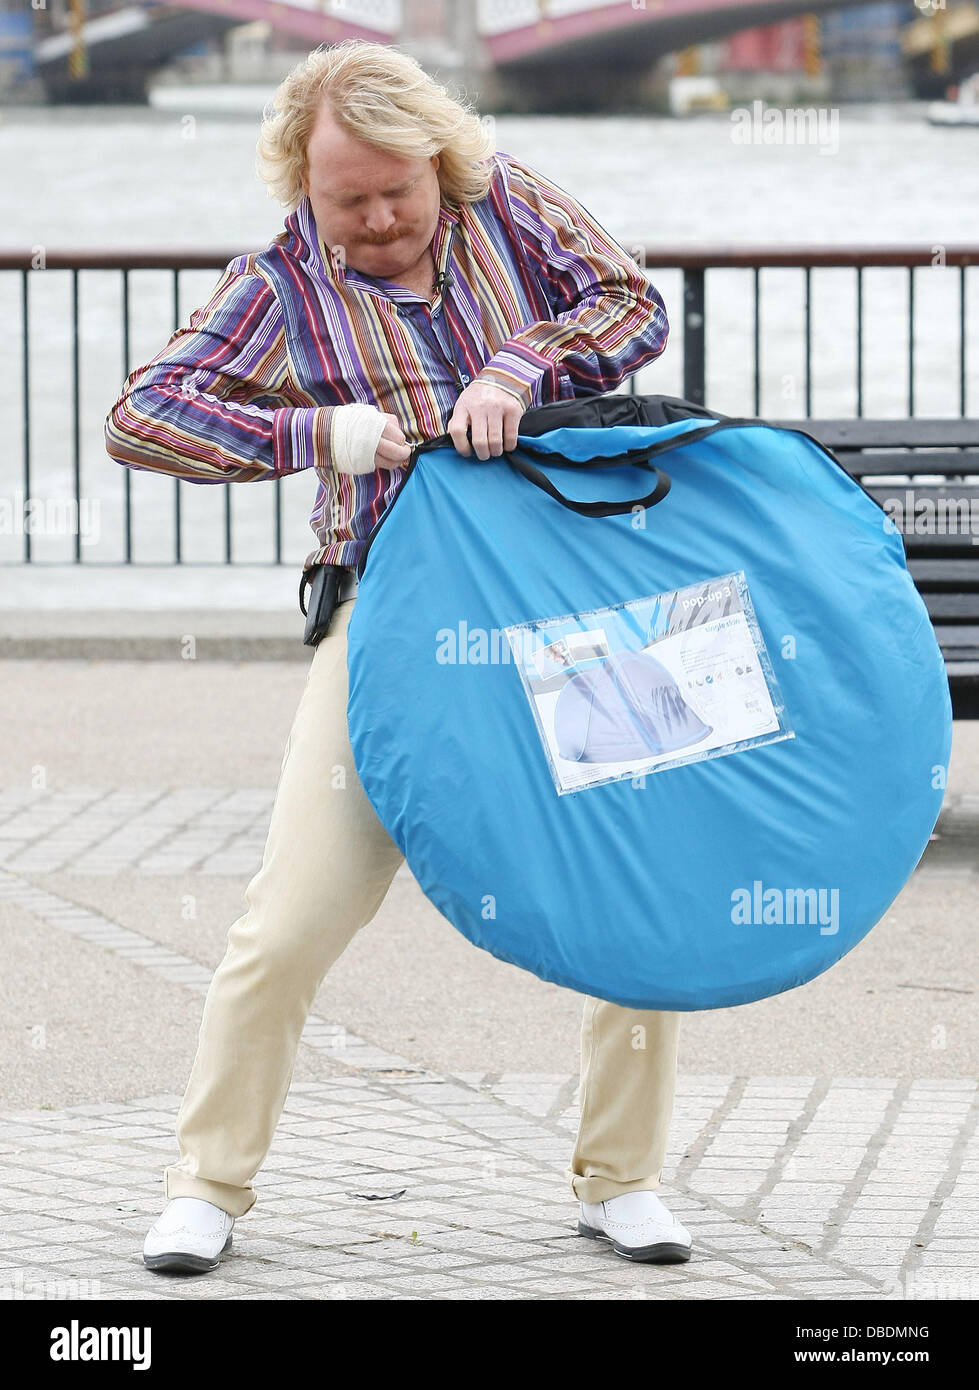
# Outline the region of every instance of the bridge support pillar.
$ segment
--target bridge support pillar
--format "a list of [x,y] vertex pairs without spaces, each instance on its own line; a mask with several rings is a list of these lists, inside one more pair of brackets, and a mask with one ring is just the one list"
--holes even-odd
[[460,3],[456,0],[402,0],[402,26],[397,38],[397,46],[413,56],[440,81],[446,81],[478,104],[492,103],[496,87],[495,75],[478,31],[475,3]]
[[140,105],[148,103],[148,85],[150,70],[142,68],[129,67],[116,69],[99,69],[95,75],[74,79],[66,70],[43,75],[41,79],[47,100],[52,104],[66,104],[89,105],[111,103]]
[[581,113],[621,111],[666,110],[668,102],[668,75],[655,58],[641,63],[525,63],[515,64],[496,74],[491,96],[496,110],[520,113]]

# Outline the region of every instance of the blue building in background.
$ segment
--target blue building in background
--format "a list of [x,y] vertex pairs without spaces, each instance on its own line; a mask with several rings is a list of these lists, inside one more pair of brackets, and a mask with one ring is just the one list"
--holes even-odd
[[29,7],[25,10],[19,6],[17,11],[0,9],[0,82],[17,80],[29,76],[33,71],[33,10]]
[[877,3],[827,13],[821,16],[821,41],[822,57],[832,81],[834,94],[843,100],[894,99],[913,95],[909,70],[901,47],[901,34],[905,27],[922,14],[911,0],[881,0]]

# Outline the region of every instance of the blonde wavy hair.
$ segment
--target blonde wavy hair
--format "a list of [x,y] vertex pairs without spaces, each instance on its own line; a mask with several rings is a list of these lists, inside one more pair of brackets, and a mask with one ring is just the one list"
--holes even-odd
[[474,202],[488,194],[492,173],[493,138],[477,114],[431,78],[414,58],[393,47],[360,40],[349,40],[315,49],[285,77],[265,111],[257,149],[257,169],[273,197],[293,211],[303,197],[302,181],[307,169],[307,146],[318,111],[326,99],[340,125],[352,134],[379,149],[406,158],[439,156],[438,178],[443,198],[452,203]]

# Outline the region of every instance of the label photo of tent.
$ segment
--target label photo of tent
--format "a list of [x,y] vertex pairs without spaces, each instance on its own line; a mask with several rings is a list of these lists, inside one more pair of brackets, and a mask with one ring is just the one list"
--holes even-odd
[[641,597],[605,608],[513,625],[506,630],[558,795],[730,753],[794,736],[751,602],[745,575],[739,571],[666,593]]

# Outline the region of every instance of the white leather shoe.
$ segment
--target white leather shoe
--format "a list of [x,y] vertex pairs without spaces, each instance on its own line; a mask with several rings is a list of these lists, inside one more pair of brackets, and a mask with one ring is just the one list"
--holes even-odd
[[188,1197],[178,1197],[170,1200],[161,1215],[146,1236],[143,1253],[144,1264],[153,1271],[204,1272],[218,1267],[221,1255],[230,1249],[235,1218],[219,1207],[201,1199]]
[[690,1258],[692,1240],[689,1232],[666,1207],[653,1190],[637,1190],[621,1194],[598,1204],[580,1203],[580,1218],[577,1229],[579,1234],[591,1238],[610,1241],[615,1252],[635,1261],[662,1263],[684,1262]]

